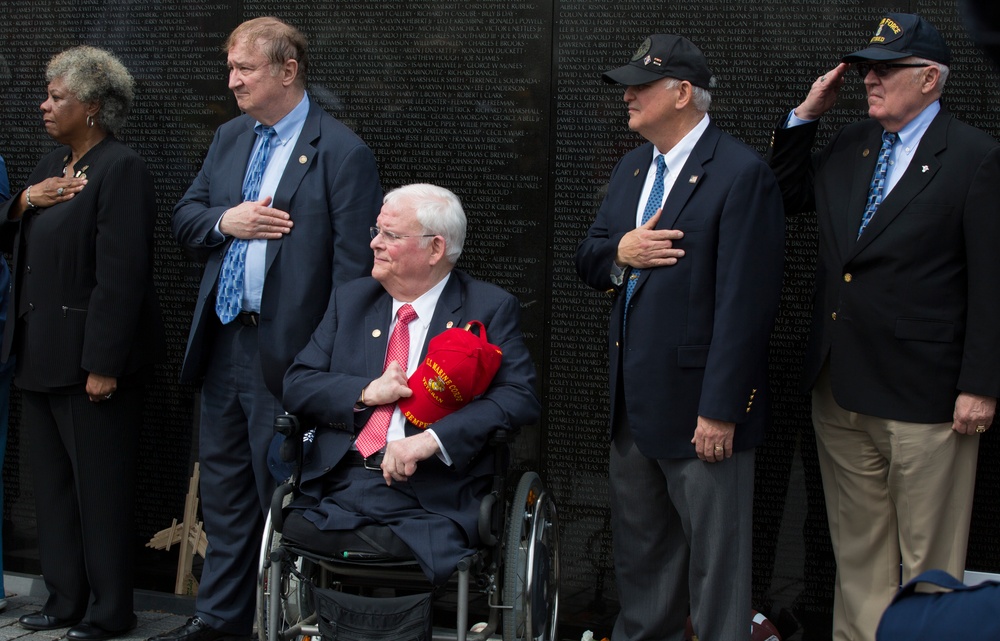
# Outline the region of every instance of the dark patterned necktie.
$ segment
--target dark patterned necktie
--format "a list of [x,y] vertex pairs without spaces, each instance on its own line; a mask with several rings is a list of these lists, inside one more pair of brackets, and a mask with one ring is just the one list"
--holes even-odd
[[[216,313],[223,324],[231,322],[241,312],[246,257],[248,241],[244,239],[234,239],[227,250],[219,276],[217,292]],[[262,179],[270,154],[271,142],[275,132],[272,127],[257,125],[257,133],[263,140],[251,159],[244,179],[243,190],[244,201],[258,200]]]
[[858,232],[859,238],[869,224],[882,200],[884,195],[884,189],[889,158],[892,147],[898,137],[897,133],[883,132],[882,139],[882,146],[879,153],[875,170],[870,185],[866,206]]
[[[664,197],[664,178],[667,171],[664,156],[660,154],[657,158],[656,172],[653,185],[642,216],[640,226],[645,225],[662,206]],[[626,319],[629,303],[637,284],[641,269],[633,268],[626,285],[625,314]]]

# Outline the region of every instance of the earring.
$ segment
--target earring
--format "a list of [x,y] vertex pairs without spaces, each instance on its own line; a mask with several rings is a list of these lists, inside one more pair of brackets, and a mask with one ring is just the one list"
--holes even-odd
[[87,118],[87,125],[89,128],[93,128],[95,121],[93,115],[88,115]]

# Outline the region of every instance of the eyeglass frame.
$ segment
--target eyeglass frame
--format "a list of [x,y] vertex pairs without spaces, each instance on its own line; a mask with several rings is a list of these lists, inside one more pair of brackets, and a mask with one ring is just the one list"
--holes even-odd
[[385,237],[388,242],[393,242],[408,238],[431,238],[437,236],[437,234],[409,235],[400,235],[388,230],[384,230],[376,226],[370,226],[370,236],[372,241],[381,234]]
[[857,62],[855,66],[863,81],[866,78],[869,72],[874,71],[878,78],[884,78],[889,75],[890,70],[904,68],[921,68],[933,66],[931,63],[903,63],[881,62]]

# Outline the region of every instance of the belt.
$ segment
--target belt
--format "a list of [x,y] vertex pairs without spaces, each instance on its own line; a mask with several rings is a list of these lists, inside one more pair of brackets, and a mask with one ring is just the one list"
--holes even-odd
[[353,449],[348,451],[341,460],[346,465],[356,467],[363,467],[369,470],[381,472],[380,466],[384,457],[384,450],[376,452],[366,458],[361,455],[358,451]]
[[259,313],[253,312],[242,311],[236,316],[236,320],[244,326],[249,327],[257,327],[259,324]]

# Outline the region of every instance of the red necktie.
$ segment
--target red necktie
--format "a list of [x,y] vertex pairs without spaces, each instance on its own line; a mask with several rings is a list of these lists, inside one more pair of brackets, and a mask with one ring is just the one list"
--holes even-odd
[[[357,450],[366,458],[381,449],[386,443],[386,438],[392,415],[396,406],[395,402],[377,407],[356,440]],[[410,304],[405,304],[397,311],[397,322],[390,337],[383,372],[392,361],[396,361],[405,371],[408,364],[409,344],[410,342],[408,324],[417,318],[417,314]]]

